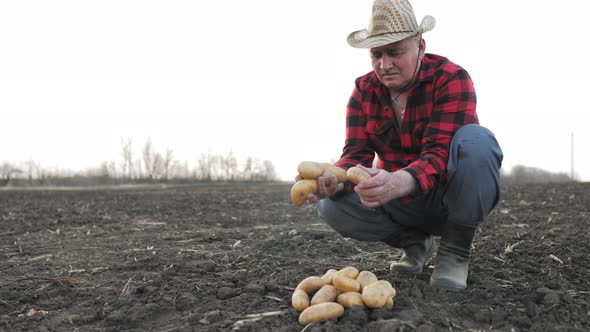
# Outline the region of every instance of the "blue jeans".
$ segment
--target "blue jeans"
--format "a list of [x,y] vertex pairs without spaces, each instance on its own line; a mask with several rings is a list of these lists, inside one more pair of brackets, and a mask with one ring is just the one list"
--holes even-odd
[[401,248],[411,244],[414,239],[423,237],[424,233],[440,236],[447,222],[451,222],[475,227],[483,223],[498,201],[500,193],[500,169],[503,156],[501,149],[492,132],[480,125],[464,125],[455,134],[451,142],[445,182],[438,185],[430,191],[417,195],[411,202],[402,204],[397,200],[393,200],[377,208],[366,208],[360,201],[358,194],[348,193],[320,201],[317,206],[320,217],[343,236],[363,241],[383,241]]

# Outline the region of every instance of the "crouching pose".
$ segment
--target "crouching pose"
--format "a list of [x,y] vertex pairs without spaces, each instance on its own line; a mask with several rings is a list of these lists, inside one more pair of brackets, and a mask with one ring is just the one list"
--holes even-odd
[[404,251],[401,260],[390,265],[393,271],[421,272],[434,253],[434,236],[441,236],[430,284],[434,286],[451,290],[466,289],[471,244],[477,229],[485,220],[498,201],[500,168],[503,156],[501,149],[492,132],[479,124],[476,108],[476,96],[473,84],[467,71],[445,57],[425,52],[426,43],[421,35],[435,27],[434,17],[426,16],[418,26],[412,7],[407,0],[374,0],[369,28],[351,33],[347,40],[351,47],[368,49],[373,70],[357,79],[347,106],[345,143],[341,157],[334,165],[346,169],[360,164],[372,176],[355,186],[350,182],[339,183],[334,179],[318,178],[319,191],[309,195],[308,201],[317,202],[320,217],[343,236],[365,241],[381,241]]

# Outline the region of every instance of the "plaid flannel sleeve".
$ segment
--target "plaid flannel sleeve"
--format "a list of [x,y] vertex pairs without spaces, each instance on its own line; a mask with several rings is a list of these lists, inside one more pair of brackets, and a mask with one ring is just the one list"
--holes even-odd
[[452,76],[442,78],[435,84],[434,99],[434,108],[422,140],[422,149],[418,159],[407,166],[405,170],[412,174],[419,184],[421,191],[425,192],[433,188],[438,178],[445,173],[449,155],[449,148],[452,137],[457,130],[464,125],[478,122],[476,111],[476,93],[471,79],[466,71],[461,69]]

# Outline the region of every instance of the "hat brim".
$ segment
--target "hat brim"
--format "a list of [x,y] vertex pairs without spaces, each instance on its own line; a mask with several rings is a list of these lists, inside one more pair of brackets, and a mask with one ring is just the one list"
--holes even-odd
[[427,15],[422,20],[417,30],[415,31],[395,33],[389,33],[372,36],[368,36],[368,31],[365,29],[353,32],[346,38],[349,45],[355,48],[371,48],[378,47],[396,42],[424,33],[433,29],[436,23],[434,17]]

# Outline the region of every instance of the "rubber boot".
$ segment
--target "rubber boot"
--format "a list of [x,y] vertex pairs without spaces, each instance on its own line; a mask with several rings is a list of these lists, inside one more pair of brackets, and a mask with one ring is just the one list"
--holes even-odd
[[422,272],[423,268],[430,260],[434,251],[434,240],[432,235],[426,235],[424,240],[419,243],[403,248],[403,252],[402,256],[398,262],[393,262],[390,266],[390,270],[396,272],[401,272],[418,273]]
[[469,266],[469,262],[471,246],[477,227],[457,224],[448,222],[442,234],[436,258],[436,264],[430,280],[430,285],[447,290],[454,291],[460,291],[466,289]]

